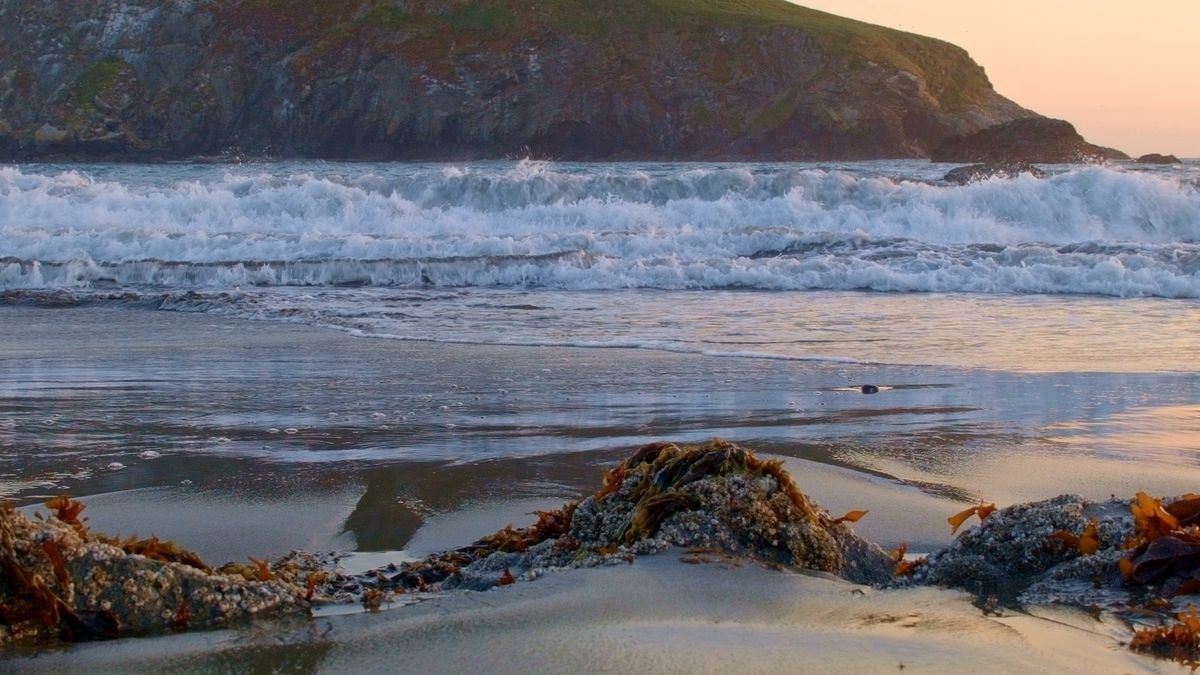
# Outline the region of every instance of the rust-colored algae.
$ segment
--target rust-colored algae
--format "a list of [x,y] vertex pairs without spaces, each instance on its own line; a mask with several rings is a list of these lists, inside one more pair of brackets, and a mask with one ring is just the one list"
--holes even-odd
[[1099,549],[1100,545],[1097,520],[1092,518],[1082,534],[1080,535],[1078,543],[1078,549],[1081,554],[1088,555],[1094,554]]
[[925,557],[909,560],[900,560],[896,565],[893,574],[897,577],[904,577],[911,576],[921,567],[927,563]]
[[961,526],[972,516],[978,516],[982,522],[996,510],[995,504],[981,502],[980,504],[969,508],[951,516],[947,520],[951,527],[951,534],[956,533]]
[[184,598],[181,603],[178,610],[171,622],[171,627],[176,630],[184,630],[189,626],[191,619],[191,608],[188,599]]
[[[116,637],[120,630],[115,617],[108,611],[82,613],[75,610],[61,595],[70,592],[70,586],[64,584],[61,591],[57,591],[41,576],[21,563],[15,549],[13,522],[17,512],[9,505],[0,506],[0,572],[8,590],[0,599],[0,621],[9,626],[29,621],[36,621],[48,632],[69,640],[102,639]],[[55,541],[51,546],[42,548],[49,557],[57,577],[69,579]],[[77,518],[83,505],[64,497],[62,502],[50,500],[60,504],[72,521],[71,525],[86,530]]]
[[[1144,492],[1138,492],[1130,506],[1134,521],[1134,537],[1125,543],[1127,554],[1118,561],[1118,568],[1126,583],[1146,585],[1157,584],[1160,592],[1169,597],[1200,592],[1200,495],[1189,493],[1168,504]],[[1189,606],[1187,610],[1177,614],[1173,624],[1136,630],[1129,645],[1132,650],[1178,661],[1195,669],[1200,666],[1200,616],[1194,606]],[[1085,545],[1086,531],[1080,538],[1080,551]],[[1094,530],[1095,520],[1088,530]]]
[[107,639],[195,627],[212,627],[251,615],[298,611],[306,609],[298,582],[271,582],[271,586],[253,586],[214,574],[196,555],[175,543],[153,536],[147,539],[111,537],[89,531],[82,514],[85,504],[67,497],[56,497],[47,503],[52,516],[28,518],[9,506],[0,507],[0,644]]
[[66,524],[71,526],[82,536],[86,535],[88,531],[86,524],[87,518],[79,518],[82,511],[86,509],[86,504],[66,496],[58,496],[45,502],[45,506],[54,511],[54,517]]
[[909,548],[907,543],[901,543],[899,547],[890,555],[896,564],[892,574],[897,577],[905,577],[912,576],[920,567],[926,563],[926,558],[905,559]]
[[867,515],[870,511],[866,510],[853,510],[848,512],[844,515],[838,518],[833,521],[834,524],[840,524],[846,522],[850,522],[852,523],[857,522]]
[[386,593],[378,589],[369,589],[363,593],[362,600],[362,604],[365,609],[370,612],[379,612],[386,597]]
[[273,578],[269,563],[268,561],[255,558],[251,556],[248,558],[254,566],[257,580],[263,581],[267,581]]
[[1195,669],[1200,666],[1200,616],[1194,606],[1189,606],[1187,610],[1178,614],[1174,625],[1153,627],[1135,631],[1129,645],[1132,650],[1178,661]]
[[1131,507],[1135,520],[1136,536],[1145,541],[1152,541],[1179,528],[1179,521],[1168,509],[1163,507],[1161,500],[1155,498],[1144,492],[1138,492]]
[[1129,581],[1141,584],[1162,583],[1167,594],[1176,595],[1200,590],[1200,527],[1196,524],[1200,519],[1200,496],[1189,494],[1169,504],[1140,491],[1130,506],[1134,519],[1134,538],[1125,544],[1128,552],[1119,563],[1120,572]]
[[[737,474],[772,477],[789,500],[806,518],[817,519],[817,513],[778,460],[764,460],[741,447],[719,439],[705,445],[682,447],[669,443],[656,443],[644,447],[606,476],[604,491],[606,497],[617,489],[609,483],[634,477],[639,481],[631,496],[636,501],[635,514],[622,539],[627,543],[653,536],[664,519],[673,513],[690,505],[688,499],[677,492],[680,488],[710,476]],[[840,522],[827,519],[829,525]]]
[[42,542],[42,548],[50,561],[56,577],[61,585],[66,586],[71,583],[70,576],[58,544],[56,540],[47,540]]
[[1091,555],[1096,553],[1100,547],[1098,524],[1096,519],[1092,518],[1082,532],[1078,536],[1067,530],[1059,530],[1053,533],[1050,538],[1059,541],[1066,550],[1073,550],[1084,555]]
[[115,546],[130,554],[141,555],[149,559],[164,562],[170,562],[183,564],[205,572],[212,572],[211,568],[196,554],[185,549],[175,541],[164,541],[153,535],[147,539],[137,539],[136,534],[123,540],[119,536],[111,538],[101,535],[96,535],[98,540]]

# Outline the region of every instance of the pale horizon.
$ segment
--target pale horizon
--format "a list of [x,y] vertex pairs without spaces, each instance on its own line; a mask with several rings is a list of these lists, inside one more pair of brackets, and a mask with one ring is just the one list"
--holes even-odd
[[985,70],[999,93],[1040,114],[1071,121],[1088,141],[1118,149],[1134,156],[1155,152],[1193,158],[1200,157],[1200,58],[1192,41],[1200,21],[1200,3],[1190,0],[1156,0],[1135,6],[1115,0],[1049,3],[1039,0],[1011,0],[1005,3],[965,3],[960,0],[795,0],[797,4],[868,22],[946,40],[966,49]]

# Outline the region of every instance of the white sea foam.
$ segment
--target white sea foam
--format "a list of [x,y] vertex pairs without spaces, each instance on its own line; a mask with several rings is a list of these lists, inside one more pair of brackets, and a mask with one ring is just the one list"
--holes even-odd
[[1200,191],[1191,172],[1147,173],[1100,167],[1067,170],[1042,181],[1027,176],[957,187],[914,179],[911,165],[881,176],[878,169],[829,170],[791,166],[552,165],[524,162],[455,167],[395,165],[309,165],[248,169],[198,166],[67,170],[0,168],[0,289],[150,286],[176,289],[282,285],[702,289],[727,288],[1090,294],[1200,298]]

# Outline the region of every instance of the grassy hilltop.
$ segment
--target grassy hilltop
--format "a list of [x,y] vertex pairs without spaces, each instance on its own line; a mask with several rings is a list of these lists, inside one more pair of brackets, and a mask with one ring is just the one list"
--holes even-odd
[[0,0],[0,73],[11,85],[0,93],[0,157],[64,155],[173,157],[226,152],[336,158],[477,158],[532,154],[564,158],[803,159],[926,156],[943,138],[1030,114],[994,92],[984,72],[962,49],[941,41],[859,22],[776,0],[545,0],[529,2],[502,0],[193,0],[76,3],[63,0]]

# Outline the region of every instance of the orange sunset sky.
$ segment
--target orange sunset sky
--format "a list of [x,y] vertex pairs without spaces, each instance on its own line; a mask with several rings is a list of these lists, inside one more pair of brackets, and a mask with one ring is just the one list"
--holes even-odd
[[1044,115],[1067,119],[1091,142],[1114,147],[1135,156],[1151,152],[1173,153],[1181,157],[1200,157],[1200,0],[1006,0],[989,3],[981,0],[795,0],[804,6],[946,40],[965,48],[985,69],[998,92]]

